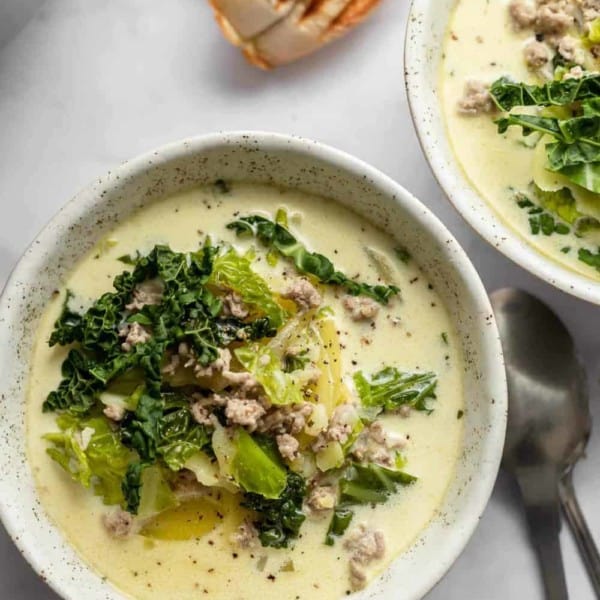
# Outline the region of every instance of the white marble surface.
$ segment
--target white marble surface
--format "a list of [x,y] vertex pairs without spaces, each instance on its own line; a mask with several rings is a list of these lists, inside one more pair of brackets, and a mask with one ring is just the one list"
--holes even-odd
[[[251,69],[220,37],[204,0],[25,0],[0,0],[0,203],[0,286],[29,241],[58,208],[85,183],[127,158],[174,139],[215,130],[260,129],[299,134],[329,143],[367,160],[408,187],[448,225],[470,255],[489,290],[515,284],[538,294],[556,309],[574,332],[589,372],[593,413],[600,422],[599,376],[600,372],[600,310],[563,294],[538,281],[496,253],[471,231],[446,201],[426,165],[413,132],[406,101],[402,73],[403,34],[408,7],[406,0],[388,0],[367,27],[307,60],[272,74]],[[501,475],[490,504],[473,539],[452,570],[430,595],[428,600],[476,600],[542,599],[541,587],[513,485]],[[57,597],[39,581],[0,529],[0,598],[10,600],[47,600]],[[588,459],[576,469],[576,485],[593,532],[600,538],[600,430],[590,444]],[[562,537],[569,589],[573,600],[592,600],[593,596],[571,537],[565,528]]]

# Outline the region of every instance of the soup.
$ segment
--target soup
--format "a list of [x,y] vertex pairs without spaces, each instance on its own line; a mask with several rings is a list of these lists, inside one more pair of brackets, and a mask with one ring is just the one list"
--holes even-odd
[[28,450],[42,503],[51,518],[86,561],[125,595],[137,598],[338,598],[364,587],[413,543],[437,512],[453,475],[462,444],[463,389],[462,349],[443,303],[414,258],[397,242],[336,203],[288,189],[220,181],[213,185],[178,194],[147,206],[121,224],[78,263],[46,309],[35,343],[28,397]]

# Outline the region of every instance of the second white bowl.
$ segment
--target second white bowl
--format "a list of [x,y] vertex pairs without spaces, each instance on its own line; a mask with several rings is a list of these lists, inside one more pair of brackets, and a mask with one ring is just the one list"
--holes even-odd
[[451,202],[462,216],[486,241],[513,261],[548,283],[566,292],[596,304],[600,304],[600,281],[595,281],[571,270],[538,251],[501,220],[498,215],[469,182],[455,156],[449,139],[441,105],[439,84],[445,37],[449,21],[458,0],[413,0],[408,20],[405,51],[405,68],[407,92],[413,121],[423,150],[435,176]]

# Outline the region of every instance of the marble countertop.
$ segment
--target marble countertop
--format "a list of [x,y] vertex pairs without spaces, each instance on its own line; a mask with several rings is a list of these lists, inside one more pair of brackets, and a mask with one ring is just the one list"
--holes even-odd
[[[268,74],[248,66],[236,50],[222,40],[205,0],[112,0],[85,2],[78,0],[0,0],[0,201],[4,210],[0,222],[0,287],[28,243],[59,207],[87,182],[128,158],[172,140],[216,130],[259,129],[304,135],[338,147],[371,163],[406,186],[444,221],[467,251],[489,290],[508,285],[524,287],[544,299],[561,315],[575,335],[590,377],[592,412],[600,423],[599,377],[600,373],[600,310],[568,296],[533,278],[485,244],[449,205],[426,164],[413,131],[405,95],[403,77],[403,37],[408,8],[407,0],[387,0],[366,27],[300,63]],[[539,599],[543,597],[535,559],[526,534],[524,518],[513,483],[501,473],[491,501],[470,544],[449,573],[429,596],[428,600],[476,600]],[[0,528],[0,598],[12,600],[48,600],[57,598],[35,575]],[[600,539],[600,430],[590,443],[588,457],[575,469],[576,488],[592,529]],[[561,538],[571,599],[592,600],[593,595],[570,533],[563,527]]]

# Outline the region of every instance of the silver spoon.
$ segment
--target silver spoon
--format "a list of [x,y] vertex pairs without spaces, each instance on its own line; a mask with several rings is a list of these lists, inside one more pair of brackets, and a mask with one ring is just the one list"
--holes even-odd
[[521,491],[532,538],[537,550],[548,600],[563,600],[568,598],[559,540],[560,520],[559,504],[563,507],[585,561],[596,595],[600,600],[600,556],[576,500],[572,483],[572,470],[577,460],[583,455],[591,430],[591,424],[584,370],[578,360],[572,338],[562,322],[545,304],[523,291],[509,288],[493,292],[491,298],[502,341],[506,364],[509,396],[508,427],[502,465],[515,476]]

